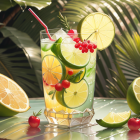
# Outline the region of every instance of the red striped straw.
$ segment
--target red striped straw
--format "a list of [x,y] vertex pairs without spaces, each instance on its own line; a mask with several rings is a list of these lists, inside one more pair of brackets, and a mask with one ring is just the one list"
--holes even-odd
[[48,36],[51,41],[56,41],[52,39],[48,30],[48,28],[45,24],[34,12],[30,7],[29,9],[28,9],[31,13],[40,23],[45,29]]

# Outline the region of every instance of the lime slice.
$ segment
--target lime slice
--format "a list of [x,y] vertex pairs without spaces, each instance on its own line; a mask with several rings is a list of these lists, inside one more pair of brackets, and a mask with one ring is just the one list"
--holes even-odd
[[1,74],[0,75],[0,116],[6,117],[16,115],[18,113],[24,112],[28,110],[30,108],[29,105],[29,99],[25,92],[16,82],[9,78]]
[[70,83],[70,87],[59,92],[56,92],[56,98],[59,103],[64,106],[68,108],[76,108],[82,105],[86,101],[88,97],[88,93],[89,91],[87,82],[84,80],[80,81],[82,82],[76,84],[72,83]]
[[79,23],[77,27],[77,31],[80,33],[79,36],[82,41],[85,39],[87,39],[93,42],[97,42],[97,48],[98,50],[102,50],[106,48],[110,45],[113,40],[115,33],[115,27],[113,22],[108,15],[98,12],[94,13],[92,13],[82,19]]
[[104,127],[113,128],[120,127],[127,123],[131,115],[131,111],[127,111],[129,112],[124,112],[118,113],[110,112],[105,118],[97,120],[96,121],[98,124]]
[[71,38],[65,38],[62,42],[60,47],[59,54],[59,55],[61,59],[64,64],[65,65],[70,68],[75,69],[79,69],[85,67],[89,62],[90,58],[90,54],[89,52],[87,53],[82,53],[81,50],[77,49],[74,47],[75,43]]
[[52,45],[51,50],[57,57],[59,57],[59,53],[60,47],[61,44],[63,39],[62,38],[61,36],[57,41],[56,39],[56,42]]
[[[84,77],[86,72],[86,68],[78,69],[73,69],[66,67],[66,79],[71,82],[73,83],[77,83],[81,81],[81,79],[82,81]],[[73,71],[73,74],[71,75],[68,74],[68,71],[71,70]]]
[[55,85],[63,79],[64,79],[65,75],[66,72],[65,67],[58,58],[52,55],[46,55],[43,60],[42,63],[42,73],[43,81],[47,82],[46,83],[46,84],[54,86]]
[[127,94],[127,102],[130,108],[134,113],[139,114],[140,114],[140,77],[139,77],[135,79],[131,84],[128,89]]

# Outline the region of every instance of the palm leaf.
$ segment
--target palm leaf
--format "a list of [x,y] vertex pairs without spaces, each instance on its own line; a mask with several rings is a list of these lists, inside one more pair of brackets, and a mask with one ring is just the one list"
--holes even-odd
[[[62,15],[67,17],[68,21],[74,24],[71,24],[72,28],[76,28],[78,23],[80,20],[82,18],[90,13],[98,11],[107,14],[111,17],[115,24],[116,28],[116,34],[115,38],[116,38],[118,44],[123,44],[121,37],[127,38],[126,33],[125,35],[124,30],[128,32],[129,35],[132,35],[133,31],[134,31],[138,32],[139,30],[138,24],[140,20],[140,16],[139,15],[140,11],[139,7],[140,3],[140,1],[136,1],[130,0],[131,1],[123,0],[119,1],[115,0],[114,1],[106,0],[103,1],[99,0],[70,0],[72,1],[67,1],[66,5],[62,0],[60,3],[52,0],[52,4],[39,11],[37,9],[33,8],[33,9],[37,14],[46,24],[49,28],[54,28],[61,27],[60,24],[60,20],[57,18],[60,10],[62,11]],[[110,82],[114,82],[114,79],[112,77],[115,75],[109,70],[112,69],[117,72],[116,67],[114,63],[116,61],[116,57],[115,55],[116,51],[115,44],[117,42],[112,42],[112,43],[109,48],[100,52],[98,52],[97,61],[96,85],[95,97],[96,96],[111,96],[108,93],[107,87],[106,87],[108,83],[105,79],[109,79]],[[43,29],[43,28],[33,16],[26,10],[23,12],[19,12],[15,18],[12,20],[13,24],[12,26],[30,35],[35,42],[39,45],[39,31]],[[128,75],[130,74],[125,72],[125,76],[128,77],[128,82],[129,84],[133,77]],[[122,48],[118,47],[118,52],[124,53],[127,54]],[[125,55],[125,59],[127,59],[128,55]],[[135,55],[135,59],[137,59]],[[59,7],[60,9],[57,8]]]
[[9,77],[19,84],[25,91],[28,95],[30,97],[34,97],[43,96],[43,94],[41,90],[42,86],[41,73],[41,63],[40,50],[38,46],[32,41],[28,35],[17,30],[13,28],[7,27],[5,27],[0,30],[0,31],[2,35],[0,39],[0,73],[1,73]]

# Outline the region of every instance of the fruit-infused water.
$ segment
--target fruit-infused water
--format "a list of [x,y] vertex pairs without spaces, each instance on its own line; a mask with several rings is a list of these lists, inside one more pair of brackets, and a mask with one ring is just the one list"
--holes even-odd
[[[51,41],[48,37],[45,31],[41,31],[41,46],[42,68],[42,74],[44,94],[46,108],[44,113],[50,123],[68,126],[66,127],[71,127],[84,124],[88,124],[92,118],[94,114],[93,106],[94,90],[95,84],[96,62],[96,45],[92,42],[84,40],[85,45],[85,49],[89,47],[89,50],[83,50],[84,46],[80,48],[82,42],[75,40],[80,38],[77,36],[71,35],[66,33],[63,29],[55,29],[49,30],[51,37],[56,41]],[[90,47],[95,45],[94,50]],[[79,44],[75,42],[80,42]]]

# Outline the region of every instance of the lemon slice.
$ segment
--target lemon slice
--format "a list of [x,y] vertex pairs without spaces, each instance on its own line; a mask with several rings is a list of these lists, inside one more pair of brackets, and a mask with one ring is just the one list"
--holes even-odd
[[56,92],[56,98],[59,103],[64,106],[68,108],[76,108],[82,105],[83,104],[84,104],[88,97],[88,93],[89,91],[87,82],[84,80],[80,81],[82,82],[76,84],[72,83],[70,83],[70,87],[64,90],[64,89],[61,91],[60,92]]
[[115,27],[113,22],[108,15],[98,12],[94,13],[92,13],[82,19],[79,23],[77,27],[77,31],[80,33],[79,36],[82,41],[85,39],[87,40],[87,39],[93,42],[97,42],[97,48],[98,50],[102,50],[108,47],[111,43],[112,42],[115,35]]
[[71,38],[66,38],[62,41],[59,51],[59,56],[62,61],[64,64],[65,65],[70,68],[77,69],[79,69],[85,67],[89,62],[90,58],[90,54],[89,52],[87,53],[82,53],[81,50],[77,49],[74,47],[75,43]]
[[127,94],[127,102],[130,108],[134,113],[139,114],[140,114],[140,77],[139,77],[135,79],[131,84],[128,89]]
[[43,81],[47,82],[46,83],[46,84],[54,86],[55,85],[59,82],[65,77],[65,73],[66,73],[65,67],[58,58],[52,55],[46,55],[43,60],[42,63],[42,73]]
[[104,127],[113,128],[120,127],[127,123],[131,115],[131,111],[127,111],[129,112],[124,112],[118,113],[110,112],[105,118],[97,120],[96,121],[98,124]]
[[24,91],[16,82],[9,78],[1,74],[0,75],[0,116],[4,116],[4,117],[8,116],[12,116],[17,114],[18,113],[24,112],[28,110],[30,108],[29,105],[29,100],[25,92]]

